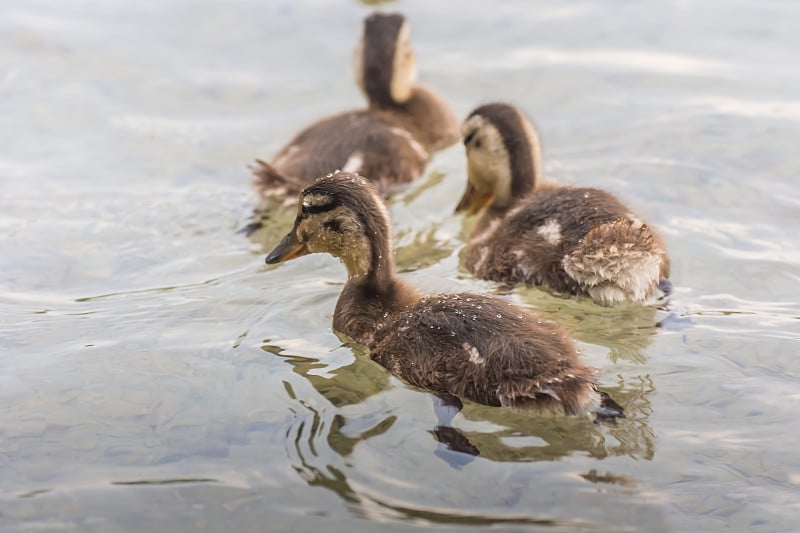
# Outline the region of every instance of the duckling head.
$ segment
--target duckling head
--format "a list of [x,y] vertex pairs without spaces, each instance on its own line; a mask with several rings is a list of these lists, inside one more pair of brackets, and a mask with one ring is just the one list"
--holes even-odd
[[376,13],[369,16],[364,20],[362,37],[354,54],[353,60],[356,82],[369,101],[371,106],[384,107],[405,102],[410,98],[413,84],[416,77],[416,59],[409,41],[410,27],[403,15]]
[[379,274],[392,276],[392,261],[391,238],[388,214],[373,185],[357,174],[338,171],[318,179],[300,193],[295,221],[291,230],[267,256],[265,262],[269,265],[284,262],[311,253],[328,253],[341,259],[347,268],[350,279],[359,279]]
[[456,212],[476,213],[489,204],[498,209],[506,209],[533,189],[541,172],[541,152],[537,133],[534,127],[522,113],[510,104],[493,103],[477,107],[463,122],[461,130],[467,158],[468,178],[467,188],[456,208]]

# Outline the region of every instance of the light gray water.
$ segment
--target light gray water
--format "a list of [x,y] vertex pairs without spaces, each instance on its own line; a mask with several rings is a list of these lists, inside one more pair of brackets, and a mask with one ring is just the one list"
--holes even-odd
[[[430,395],[411,388],[342,343],[329,329],[333,307],[345,277],[343,266],[328,256],[311,256],[269,269],[258,246],[234,232],[245,224],[252,202],[246,165],[256,157],[270,157],[298,128],[326,114],[363,105],[348,68],[362,18],[373,8],[356,2],[312,0],[149,1],[31,0],[0,5],[0,531],[311,531],[402,531],[421,527],[612,531],[795,531],[800,520],[800,353],[800,156],[800,4],[793,1],[706,0],[620,1],[409,1],[387,5],[409,17],[422,81],[439,89],[462,117],[479,103],[499,99],[516,103],[535,120],[543,140],[546,175],[555,182],[603,187],[616,194],[662,231],[672,256],[675,291],[668,311],[634,306],[610,309],[520,286],[509,297],[568,327],[588,362],[600,369],[601,385],[626,407],[628,416],[615,427],[594,425],[589,418],[538,416],[469,404],[453,423],[481,449],[481,456],[458,466],[429,433],[437,422]],[[466,181],[463,148],[456,145],[433,158],[425,177],[390,199],[402,275],[425,291],[496,291],[494,284],[474,280],[457,265],[466,230],[464,220],[451,214]]]

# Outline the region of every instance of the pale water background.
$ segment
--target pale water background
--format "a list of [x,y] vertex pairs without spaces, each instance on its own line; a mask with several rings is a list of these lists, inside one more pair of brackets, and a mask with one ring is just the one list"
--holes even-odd
[[[269,157],[293,132],[315,118],[363,104],[348,69],[362,19],[372,8],[356,2],[235,0],[219,1],[32,0],[0,4],[0,531],[403,531],[423,527],[559,531],[796,531],[800,518],[800,284],[800,4],[793,0],[404,2],[387,5],[409,16],[422,79],[443,93],[462,117],[478,104],[500,98],[518,104],[534,118],[542,135],[547,176],[560,182],[604,187],[621,197],[663,232],[672,255],[675,292],[668,310],[632,307],[611,310],[521,287],[509,296],[571,329],[587,361],[601,369],[601,383],[628,411],[616,427],[595,425],[587,418],[546,418],[470,404],[454,422],[482,451],[474,461],[442,450],[430,433],[436,421],[429,395],[410,388],[340,342],[330,329],[332,310],[344,279],[344,267],[328,256],[311,256],[273,269],[263,266],[263,254],[235,230],[245,225],[252,202],[246,166],[254,157]],[[426,290],[497,290],[458,269],[465,221],[450,214],[465,183],[463,149],[458,145],[435,156],[425,177],[390,201],[404,277]]]

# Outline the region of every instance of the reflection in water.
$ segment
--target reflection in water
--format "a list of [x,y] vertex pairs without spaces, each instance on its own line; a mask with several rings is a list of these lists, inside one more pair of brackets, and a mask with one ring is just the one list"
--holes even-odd
[[[285,382],[286,391],[303,409],[293,409],[294,417],[287,428],[285,435],[286,452],[293,468],[309,486],[326,488],[338,495],[355,515],[374,520],[412,520],[432,523],[474,525],[511,524],[568,525],[568,522],[525,516],[495,516],[483,514],[471,514],[462,510],[439,509],[427,503],[415,505],[405,501],[393,501],[391,497],[377,493],[370,487],[347,478],[346,472],[353,464],[346,459],[352,454],[357,443],[385,433],[394,425],[397,418],[393,415],[366,417],[372,421],[381,419],[362,432],[351,434],[347,427],[365,425],[366,420],[347,420],[340,414],[333,414],[327,409],[319,410],[304,401],[297,399],[291,386]],[[325,441],[335,454],[331,454],[320,448]],[[331,459],[344,459],[339,465],[329,464]],[[473,457],[459,453],[465,458],[465,462]],[[290,362],[298,360],[291,357]]]
[[630,478],[626,476],[622,476],[609,473],[602,474],[598,473],[596,469],[593,469],[588,472],[580,475],[585,479],[593,483],[599,483],[624,486],[634,486],[635,482]]
[[172,478],[168,479],[147,479],[123,481],[111,481],[112,485],[130,486],[147,485],[153,485],[157,486],[164,485],[187,484],[204,483],[214,483],[219,481],[217,479],[209,478]]
[[[279,346],[265,345],[261,349],[283,358],[297,375],[302,376],[328,403],[322,405],[303,399],[288,380],[283,386],[294,406],[284,434],[285,449],[293,469],[308,485],[324,487],[336,493],[360,516],[391,518],[423,518],[432,522],[474,524],[504,522],[541,524],[543,520],[519,517],[452,514],[433,509],[422,509],[403,503],[391,502],[387,496],[374,493],[375,489],[349,479],[348,473],[356,462],[356,444],[389,433],[396,425],[402,429],[406,424],[398,424],[397,410],[390,406],[356,416],[343,414],[342,410],[362,404],[370,397],[392,390],[388,372],[371,360],[363,348],[353,347],[355,359],[351,364],[326,372],[326,364],[318,359],[285,354]],[[617,386],[602,389],[625,408],[627,417],[612,425],[594,423],[591,416],[575,417],[536,414],[525,411],[467,403],[460,412],[450,401],[430,395],[438,423],[428,431],[440,442],[433,454],[458,470],[473,461],[520,462],[552,461],[575,453],[599,459],[609,456],[627,456],[648,460],[653,458],[655,437],[647,422],[651,411],[647,396],[654,389],[650,378],[640,378],[627,384],[620,377]],[[588,482],[631,485],[633,481],[609,473],[601,474],[591,471],[579,476]],[[506,480],[527,487],[530,479]],[[390,472],[382,471],[381,476],[391,476]],[[373,446],[368,453],[376,453]]]
[[[613,363],[625,362],[640,365],[647,364],[646,349],[660,329],[660,322],[666,314],[664,310],[654,306],[632,305],[622,305],[614,307],[601,307],[584,298],[552,294],[534,287],[519,286],[514,288],[524,304],[530,305],[544,318],[558,322],[565,327],[580,341],[609,348],[608,359]],[[652,459],[654,455],[655,436],[647,423],[652,410],[648,396],[656,389],[651,376],[645,372],[634,376],[627,372],[624,377],[619,374],[617,386],[601,388],[625,409],[627,421],[608,428],[608,432],[618,444],[604,441],[594,448],[598,454],[625,455],[645,459]]]
[[[297,400],[302,409],[293,409],[294,419],[287,429],[285,435],[286,452],[292,467],[305,482],[312,486],[320,486],[331,490],[350,503],[358,503],[360,499],[350,485],[344,473],[334,465],[318,466],[314,463],[326,463],[325,458],[330,456],[325,450],[319,451],[320,438],[324,437],[330,449],[343,458],[349,456],[358,442],[384,433],[394,424],[396,417],[388,416],[367,430],[352,436],[345,433],[344,428],[346,423],[344,417],[338,414],[333,414],[327,409],[320,411],[302,400]],[[289,396],[295,399],[291,385],[284,381]]]
[[292,198],[285,201],[280,201],[273,198],[268,198],[262,200],[246,221],[241,221],[239,232],[245,234],[255,246],[260,247],[261,251],[268,250],[275,246],[291,227],[296,213],[296,198]]
[[[325,376],[320,375],[315,371],[327,368],[327,365],[313,358],[284,354],[281,347],[267,344],[262,346],[262,350],[272,353],[285,359],[292,367],[294,372],[303,377],[325,398],[335,407],[339,408],[348,405],[352,405],[360,403],[367,398],[389,388],[389,374],[380,366],[370,360],[367,350],[357,345],[349,345],[357,359],[351,364],[326,372]],[[293,392],[287,391],[292,399],[296,399]]]
[[[649,426],[650,405],[645,396],[652,391],[652,384],[640,382],[633,386],[605,387],[601,389],[610,395],[625,409],[626,417],[613,424],[595,424],[590,417],[573,417],[540,415],[518,410],[500,409],[474,404],[465,407],[463,414],[468,423],[459,424],[459,429],[480,452],[481,458],[503,462],[525,462],[554,460],[579,452],[598,459],[610,456],[627,456],[649,460],[653,458],[655,447],[655,434]],[[492,424],[494,431],[470,430],[471,422],[484,427],[487,422]]]
[[631,304],[612,307],[604,307],[596,305],[587,298],[553,294],[539,288],[522,286],[514,287],[514,293],[518,295],[523,303],[529,305],[544,318],[557,322],[568,329],[577,340],[609,348],[609,360],[615,363],[621,360],[639,364],[647,363],[645,351],[658,331],[659,314],[665,314],[656,307]]
[[396,197],[392,199],[401,203],[405,206],[409,206],[415,201],[421,198],[424,193],[441,184],[446,176],[443,172],[432,171],[427,173],[424,177],[413,184],[400,193],[396,193]]
[[454,245],[437,238],[438,225],[432,223],[429,228],[419,231],[410,229],[398,232],[395,238],[395,262],[398,272],[410,272],[433,265],[450,256],[454,250]]

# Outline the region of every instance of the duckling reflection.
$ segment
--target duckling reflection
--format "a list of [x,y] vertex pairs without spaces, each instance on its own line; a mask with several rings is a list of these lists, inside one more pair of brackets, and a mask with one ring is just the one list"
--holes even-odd
[[[327,366],[317,359],[285,354],[280,346],[268,345],[261,346],[263,350],[284,358],[293,368],[294,372],[303,377],[327,400],[336,408],[340,408],[361,403],[370,396],[389,389],[388,376],[383,368],[371,361],[365,348],[356,344],[344,342],[356,355],[353,364],[337,368],[324,377],[315,372]],[[329,446],[343,457],[351,454],[356,443],[383,432],[394,423],[395,417],[389,416],[353,436],[342,431],[343,426],[363,428],[364,418],[354,422],[339,414],[335,414],[330,422],[325,425],[330,427],[327,439]],[[456,399],[446,396],[447,401],[434,397],[434,408],[439,422],[432,432],[447,449],[478,456],[479,451],[470,445],[468,440],[456,430],[447,426],[463,405]],[[284,385],[290,398],[297,401],[297,397],[291,385],[285,381]],[[452,460],[463,465],[463,460],[456,457]],[[369,424],[373,417],[366,417]],[[312,427],[319,426],[318,420]],[[316,418],[318,413],[314,411]]]
[[[619,384],[601,389],[615,398],[624,409],[627,418],[615,424],[597,424],[587,417],[538,416],[527,411],[491,408],[469,402],[462,408],[462,403],[454,397],[431,395],[436,422],[429,432],[439,443],[433,454],[458,470],[476,458],[500,462],[533,462],[555,460],[578,452],[599,459],[611,456],[623,455],[648,460],[655,454],[655,437],[648,423],[651,408],[647,397],[653,390],[652,380],[646,379],[624,384],[620,377]],[[279,347],[267,345],[262,348],[284,358],[288,364],[330,404],[330,408],[314,407],[300,398],[311,395],[296,394],[297,385],[285,383],[287,395],[298,404],[286,433],[287,453],[300,464],[294,468],[311,484],[334,484],[337,490],[344,490],[339,475],[324,475],[325,468],[311,464],[316,458],[328,456],[319,447],[325,446],[343,459],[354,453],[358,443],[384,434],[399,422],[390,410],[348,416],[344,411],[392,388],[385,371],[371,360],[364,349],[356,345],[349,345],[356,355],[353,363],[330,372],[325,378],[317,373],[326,366],[317,359],[286,354]],[[306,434],[305,441],[298,440],[298,434]]]
[[368,398],[390,388],[389,378],[385,371],[378,365],[371,362],[365,348],[352,343],[345,343],[344,346],[353,352],[355,359],[352,364],[339,367],[322,375],[317,372],[327,367],[318,359],[286,354],[281,347],[269,344],[262,346],[262,350],[272,353],[282,358],[292,366],[294,372],[309,382],[314,388],[319,393],[335,407],[340,408],[361,403]]
[[[321,447],[327,442],[328,446],[341,457],[345,457],[352,452],[357,442],[388,430],[395,420],[389,416],[382,423],[375,426],[375,430],[355,437],[346,436],[341,430],[343,426],[343,418],[338,414],[332,414],[330,410],[318,410],[303,400],[298,400],[290,383],[284,382],[287,393],[292,399],[298,401],[298,407],[292,410],[294,416],[285,433],[284,441],[287,455],[291,462],[293,468],[303,480],[311,486],[320,486],[331,490],[350,503],[357,503],[361,500],[350,486],[343,472],[332,464],[319,465],[315,464],[319,458],[328,456]],[[322,434],[326,429],[328,434]]]
[[608,357],[611,362],[625,361],[644,365],[647,361],[646,349],[652,342],[660,328],[660,322],[669,315],[661,308],[631,304],[624,304],[606,308],[597,306],[587,300],[573,297],[566,297],[527,287],[514,288],[514,293],[522,303],[534,307],[540,315],[551,320],[557,320],[578,340],[588,343],[605,347],[609,349]]
[[[338,407],[318,403],[303,388],[311,382],[331,403],[341,401],[342,396],[336,390],[337,377],[359,375],[362,371],[351,369],[336,373],[333,378],[323,379],[313,373],[323,365],[310,358],[300,358],[283,354],[305,380],[285,382],[286,395],[293,400],[292,416],[285,427],[284,446],[292,468],[309,486],[324,488],[339,496],[356,515],[374,518],[397,518],[418,519],[422,514],[427,520],[446,523],[454,519],[464,521],[463,509],[455,519],[443,510],[427,510],[423,504],[396,501],[388,494],[383,494],[362,476],[354,475],[353,464],[360,462],[359,444],[372,439],[381,439],[370,448],[381,450],[386,443],[398,442],[399,435],[408,435],[402,419],[395,416],[392,409],[373,409],[368,413],[354,416],[344,413],[355,403],[343,403]],[[632,418],[615,427],[598,426],[585,418],[569,417],[531,418],[530,413],[512,410],[500,410],[471,404],[463,411],[465,418],[461,425],[481,427],[464,430],[437,426],[433,431],[440,443],[432,453],[456,470],[475,460],[517,463],[554,460],[577,453],[597,458],[619,455],[650,459],[653,453],[653,435],[632,409]],[[512,474],[502,483],[511,487],[510,494],[531,490],[536,482],[528,473]],[[539,519],[528,517],[478,516],[468,518],[478,524],[500,522],[528,524],[540,523]],[[579,475],[589,483],[623,482],[628,486],[635,481],[606,473],[600,475],[592,471]],[[352,366],[366,366],[365,379],[369,379],[369,367],[378,367],[362,355],[356,357]],[[619,400],[628,407],[632,398],[623,393]],[[384,454],[387,459],[396,458],[396,451]],[[398,476],[389,469],[383,476]]]
[[[426,192],[442,184],[446,176],[443,172],[431,171],[411,186],[392,196],[392,204],[403,207],[392,211],[393,223],[397,229],[394,235],[394,249],[396,266],[399,272],[410,272],[436,264],[453,254],[462,245],[458,239],[453,239],[453,231],[442,231],[445,220],[420,220],[418,212],[438,212],[440,208],[436,194],[431,195]],[[419,202],[416,212],[407,206]]]
[[[499,410],[468,402],[461,411],[464,420],[456,420],[452,426],[438,425],[433,432],[438,440],[452,451],[472,455],[478,455],[484,459],[500,462],[530,462],[555,460],[578,452],[599,459],[611,456],[627,456],[647,460],[653,459],[655,452],[655,436],[648,422],[651,409],[647,396],[653,389],[652,382],[648,380],[641,381],[637,379],[636,383],[628,384],[621,383],[613,387],[605,387],[601,390],[615,399],[625,411],[626,418],[610,424],[597,424],[587,417],[563,417],[543,416],[520,410]],[[450,458],[451,465],[458,467],[463,463],[463,459]]]

